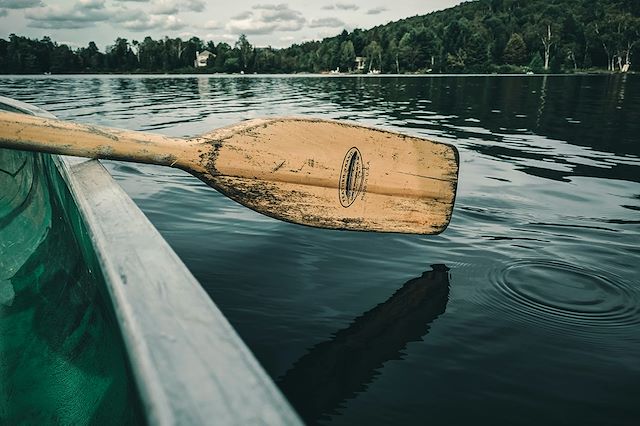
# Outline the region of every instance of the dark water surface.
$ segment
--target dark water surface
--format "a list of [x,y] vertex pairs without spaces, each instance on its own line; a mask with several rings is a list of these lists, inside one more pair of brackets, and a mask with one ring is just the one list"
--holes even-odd
[[33,103],[67,119],[187,137],[249,118],[274,115],[307,115],[352,120],[454,144],[460,149],[461,169],[456,206],[450,228],[437,237],[353,233],[312,229],[274,221],[239,206],[184,173],[172,169],[112,162],[107,166],[187,264],[307,422],[327,424],[525,424],[640,425],[640,76],[630,76],[366,78],[269,77],[129,77],[109,76],[0,78],[0,94]]

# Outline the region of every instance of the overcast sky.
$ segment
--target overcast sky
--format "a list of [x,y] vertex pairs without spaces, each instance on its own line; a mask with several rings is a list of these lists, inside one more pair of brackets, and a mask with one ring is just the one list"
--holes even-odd
[[132,40],[142,40],[147,34],[155,39],[164,36],[188,38],[195,35],[207,41],[225,41],[231,44],[243,33],[247,35],[250,42],[257,46],[285,47],[295,43],[337,35],[344,29],[367,28],[404,18],[450,7],[459,4],[462,0],[346,0],[342,1],[320,0],[313,1],[291,0],[270,2],[266,0],[93,0],[0,0],[0,38],[7,38],[11,33],[38,38],[48,35],[57,42],[69,44],[74,47],[86,46],[89,41],[95,41],[102,50],[119,36]]

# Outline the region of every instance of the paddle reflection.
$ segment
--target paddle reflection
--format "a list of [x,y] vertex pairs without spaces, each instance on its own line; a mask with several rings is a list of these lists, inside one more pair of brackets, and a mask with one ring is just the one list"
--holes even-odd
[[332,339],[315,346],[278,380],[279,386],[306,422],[313,423],[334,412],[342,402],[352,398],[366,389],[386,361],[401,358],[403,350],[410,341],[419,341],[429,330],[430,324],[445,311],[449,293],[449,269],[444,265],[432,265],[432,269],[405,283],[391,298],[355,319],[350,326],[337,332]]

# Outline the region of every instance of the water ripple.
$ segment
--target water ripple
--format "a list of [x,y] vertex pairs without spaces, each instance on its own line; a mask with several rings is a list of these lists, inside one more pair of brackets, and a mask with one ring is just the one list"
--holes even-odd
[[584,267],[557,260],[543,259],[526,259],[510,262],[490,271],[489,278],[491,283],[507,301],[497,297],[490,300],[517,317],[526,317],[528,323],[548,327],[558,328],[565,332],[574,332],[578,329],[586,330],[623,328],[640,324],[640,296],[631,283],[611,273],[592,267]]

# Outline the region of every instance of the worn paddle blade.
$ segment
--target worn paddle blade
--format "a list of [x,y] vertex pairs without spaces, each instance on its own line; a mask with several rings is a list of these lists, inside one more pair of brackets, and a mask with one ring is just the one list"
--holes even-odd
[[456,147],[423,139],[341,122],[298,118],[252,120],[252,121],[213,132],[190,141],[202,146],[213,144],[213,148],[201,150],[199,172],[193,173],[240,204],[274,218],[315,227],[367,231],[427,234],[441,233],[450,221],[456,193],[459,160]]

